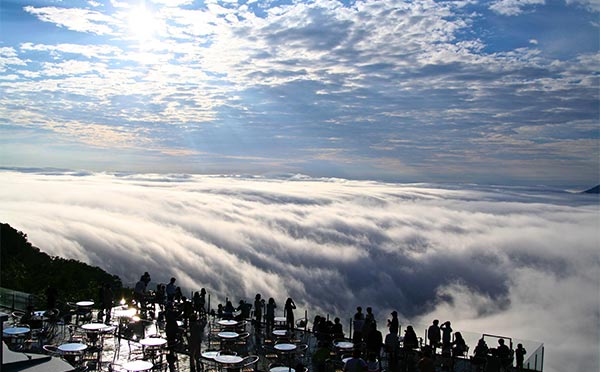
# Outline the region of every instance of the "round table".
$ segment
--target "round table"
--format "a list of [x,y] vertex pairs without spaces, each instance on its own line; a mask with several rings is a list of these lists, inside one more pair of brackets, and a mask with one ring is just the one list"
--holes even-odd
[[148,347],[160,347],[166,344],[167,340],[163,338],[153,337],[148,337],[150,338],[145,338],[139,341],[141,345]]
[[276,344],[274,347],[275,349],[279,351],[288,352],[296,350],[297,346],[298,345],[286,343],[282,343],[280,344]]
[[282,366],[276,366],[278,367],[273,367],[269,369],[269,372],[295,372],[295,369],[293,368]]
[[24,335],[30,332],[30,328],[26,327],[9,327],[11,328],[6,328],[3,330],[3,334],[11,336],[15,336]]
[[234,320],[230,320],[222,319],[224,320],[220,320],[216,323],[218,324],[225,327],[230,327],[235,326],[239,324],[239,322]]
[[233,339],[239,337],[239,333],[235,332],[230,332],[224,331],[226,332],[220,332],[217,334],[220,338],[229,339]]
[[273,335],[281,337],[283,337],[287,335],[287,330],[281,329],[277,329],[272,331]]
[[102,323],[88,323],[83,325],[82,324],[81,328],[87,331],[92,332],[101,332],[110,327]]
[[130,361],[126,363],[121,367],[126,370],[131,372],[144,371],[149,370],[153,368],[153,364],[150,362],[142,360],[133,360],[135,361]]
[[90,307],[94,305],[94,302],[92,301],[80,301],[75,304],[79,307]]
[[132,308],[128,309],[115,309],[113,313],[116,318],[130,318],[134,316],[136,314],[137,310],[138,309]]
[[354,343],[345,341],[335,342],[334,346],[340,349],[350,349],[354,348]]
[[223,355],[219,354],[213,359],[217,362],[221,364],[231,365],[232,364],[237,364],[241,362],[242,362],[243,358],[239,356],[235,355]]
[[87,349],[87,345],[79,343],[66,343],[68,344],[63,344],[59,346],[58,347],[59,350],[66,353],[78,353],[82,352]]
[[219,355],[219,351],[205,351],[201,353],[201,356],[206,359],[215,360],[216,356]]

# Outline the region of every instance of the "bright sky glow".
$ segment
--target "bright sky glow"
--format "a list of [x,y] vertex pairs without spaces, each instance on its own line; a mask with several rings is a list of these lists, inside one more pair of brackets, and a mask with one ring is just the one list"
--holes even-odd
[[599,2],[583,0],[409,1],[387,0],[180,0],[112,1],[4,0],[0,4],[0,166],[10,166],[162,172],[270,174],[289,173],[398,181],[457,182],[560,185],[584,188],[599,183]]

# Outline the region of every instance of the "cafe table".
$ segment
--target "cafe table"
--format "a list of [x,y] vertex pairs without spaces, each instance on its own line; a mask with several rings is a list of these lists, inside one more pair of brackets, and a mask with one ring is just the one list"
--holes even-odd
[[239,333],[235,332],[228,331],[225,331],[217,333],[217,336],[223,339],[234,339],[238,337],[239,337]]
[[63,354],[63,358],[68,362],[73,365],[79,364],[78,363],[77,357],[81,357],[84,351],[88,348],[86,344],[78,343],[67,343],[58,346],[58,350]]
[[276,329],[272,331],[273,335],[277,336],[278,337],[285,337],[287,334],[287,330],[283,329]]
[[23,336],[27,334],[31,331],[31,329],[27,327],[8,327],[10,328],[6,328],[3,330],[3,334],[9,336],[15,336],[13,337],[19,336]]
[[335,343],[334,342],[334,346],[339,349],[343,349],[345,350],[352,349],[354,348],[354,344],[352,342],[344,341],[340,341]]
[[293,351],[297,349],[297,345],[288,343],[279,343],[281,344],[277,344],[273,347],[277,350],[283,352],[289,352]]
[[218,354],[214,359],[220,366],[226,370],[229,368],[234,368],[238,367],[237,365],[243,361],[243,358],[239,356],[235,355],[226,355]]
[[136,372],[149,370],[153,368],[154,366],[151,362],[143,360],[134,360],[126,363],[122,365],[122,368],[130,372]]
[[238,322],[239,321],[226,319],[222,319],[217,322],[220,326],[227,327],[233,327],[238,325],[240,323]]
[[27,327],[10,327],[3,330],[3,335],[7,337],[7,341],[12,345],[17,345],[22,344],[29,335],[30,335],[31,329]]
[[269,372],[295,372],[295,369],[293,368],[282,366],[277,366],[269,369]]

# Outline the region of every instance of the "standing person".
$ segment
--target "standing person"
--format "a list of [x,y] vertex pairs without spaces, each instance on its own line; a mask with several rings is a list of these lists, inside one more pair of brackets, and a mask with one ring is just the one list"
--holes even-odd
[[362,330],[362,338],[366,340],[369,334],[373,328],[372,329],[372,324],[375,324],[375,318],[371,307],[367,307]]
[[517,370],[523,370],[524,356],[527,352],[521,343],[519,343],[515,351],[516,361],[516,366]]
[[294,322],[294,314],[293,310],[297,309],[296,308],[296,305],[292,299],[293,298],[288,298],[286,301],[284,308],[287,328],[291,331],[293,331],[295,323]]
[[145,272],[142,276],[142,280],[143,280],[146,286],[147,287],[151,280],[150,274],[147,272]]
[[190,361],[191,371],[200,371],[201,369],[199,359],[201,355],[201,346],[205,323],[199,319],[197,314],[193,313],[190,317],[189,330],[190,331],[188,340],[190,356]]
[[442,343],[444,348],[449,347],[451,344],[451,336],[452,332],[451,323],[450,321],[446,321],[440,328],[442,332]]
[[405,328],[403,343],[405,349],[416,349],[420,346],[419,345],[418,339],[414,330],[412,326],[408,325],[406,329]]
[[260,294],[256,294],[254,302],[254,307],[255,325],[256,329],[260,329],[262,322],[262,316],[264,303],[264,299],[262,299]]
[[134,291],[134,298],[138,307],[141,312],[145,313],[146,305],[145,306],[145,301],[146,285],[144,277],[142,276],[139,281],[135,284]]
[[435,353],[436,348],[439,346],[441,339],[441,331],[439,325],[439,320],[435,319],[428,329],[427,335],[432,352],[433,356]]
[[112,307],[114,306],[114,296],[112,288],[110,283],[105,283],[103,292],[102,311],[105,316],[105,324],[109,325],[111,318]]
[[49,285],[46,290],[45,295],[46,293],[46,310],[52,310],[56,308],[56,304],[58,295],[58,292],[56,288],[51,285]]
[[370,358],[371,355],[375,355],[378,358],[380,355],[381,348],[383,345],[383,337],[380,331],[377,330],[376,322],[368,322],[370,329],[367,334],[365,340],[367,352],[367,358]]
[[343,325],[342,327],[341,321],[339,317],[334,318],[334,323],[332,327],[332,334],[334,339],[339,339],[344,338]]
[[362,332],[365,321],[364,320],[364,315],[362,312],[362,307],[358,306],[357,311],[354,315],[353,320],[353,327],[354,331],[353,338],[353,342],[354,344],[358,344],[362,342],[363,338],[363,336]]
[[266,323],[267,332],[270,332],[273,328],[274,326],[275,310],[277,306],[273,298],[271,296],[268,301],[266,308],[266,313],[265,317]]
[[173,277],[170,280],[169,284],[167,284],[166,288],[167,302],[173,302],[176,292],[177,286],[175,285],[176,279],[177,278]]
[[392,319],[388,321],[389,333],[397,336],[399,332],[399,325],[398,314],[395,310],[391,312],[392,318]]
[[97,316],[97,320],[100,324],[101,323],[103,322],[104,310],[104,293],[105,287],[104,283],[99,285],[98,298],[99,310]]
[[461,333],[459,332],[455,332],[455,339],[453,343],[452,354],[453,357],[461,356],[465,355],[464,354],[468,349],[464,339],[463,338]]

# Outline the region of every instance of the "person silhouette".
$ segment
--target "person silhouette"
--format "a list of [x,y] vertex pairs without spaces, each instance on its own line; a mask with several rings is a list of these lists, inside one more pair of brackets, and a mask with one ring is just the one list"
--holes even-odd
[[527,352],[521,343],[519,343],[515,351],[516,361],[516,366],[517,370],[522,370],[523,368],[524,356]]
[[287,328],[291,331],[294,329],[294,314],[293,310],[296,309],[296,305],[292,299],[293,298],[288,298],[284,306],[286,321]]
[[427,336],[429,341],[429,345],[430,345],[432,349],[432,353],[435,354],[435,349],[439,346],[441,339],[441,331],[439,325],[439,320],[435,319],[429,327],[428,329]]

